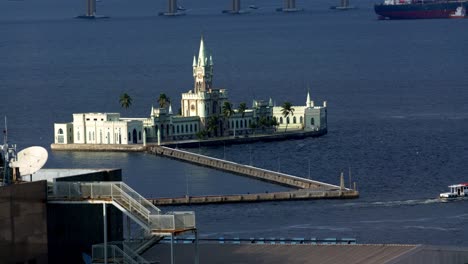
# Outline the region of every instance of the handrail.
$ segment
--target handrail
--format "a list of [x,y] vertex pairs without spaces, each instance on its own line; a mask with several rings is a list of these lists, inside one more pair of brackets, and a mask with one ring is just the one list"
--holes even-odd
[[[148,222],[150,218],[150,211],[140,203],[134,202],[135,201],[131,196],[126,193],[122,191],[119,194],[121,197],[126,199],[129,207],[127,208],[124,203],[119,203],[119,200],[114,198],[119,196],[115,195],[112,196],[113,200],[114,201],[118,203],[125,208],[131,212],[133,210],[132,209],[138,212],[143,216],[145,221]],[[120,188],[116,188],[116,192],[121,190]],[[115,184],[113,187],[116,187]],[[134,205],[133,207],[131,206]]]
[[[131,187],[126,184],[122,182],[119,182],[115,184],[117,185],[126,193],[131,194],[130,196],[135,199],[151,212],[158,213],[159,213],[162,211],[152,203],[142,196],[137,192],[131,188]],[[132,197],[135,196],[137,197]]]

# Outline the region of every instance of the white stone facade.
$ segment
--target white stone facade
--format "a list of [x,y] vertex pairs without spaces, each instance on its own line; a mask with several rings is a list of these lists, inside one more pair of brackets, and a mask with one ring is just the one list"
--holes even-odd
[[143,143],[143,121],[134,119],[122,119],[118,113],[78,113],[73,115],[73,123],[54,124],[55,134],[55,144],[124,144],[139,144]]
[[[73,123],[54,123],[55,144],[140,144],[148,142],[173,141],[177,140],[196,139],[202,136],[232,136],[245,135],[253,133],[268,133],[299,130],[312,131],[327,129],[327,109],[326,102],[321,106],[315,106],[308,92],[305,106],[292,106],[294,112],[287,117],[282,116],[282,106],[273,106],[272,99],[267,102],[259,100],[254,100],[252,106],[243,113],[233,107],[233,112],[230,117],[223,116],[223,103],[228,102],[228,92],[224,89],[216,89],[212,86],[214,66],[212,56],[208,56],[203,39],[201,39],[198,57],[194,56],[193,69],[194,85],[193,89],[181,94],[181,115],[173,115],[171,105],[167,108],[157,108],[151,107],[150,118],[121,118],[119,113],[83,113],[73,114]],[[216,120],[215,128],[207,126],[210,121]]]

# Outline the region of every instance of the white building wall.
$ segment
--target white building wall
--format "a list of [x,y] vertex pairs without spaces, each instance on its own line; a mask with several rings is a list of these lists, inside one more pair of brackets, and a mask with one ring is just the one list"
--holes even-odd
[[[289,118],[289,124],[287,125],[287,129],[290,130],[299,130],[304,128],[304,117],[306,106],[293,106],[291,107],[295,109],[294,110],[293,114],[288,116]],[[282,111],[282,107],[279,106],[273,107],[273,115],[277,120],[279,124],[278,129],[286,129],[287,120],[288,119],[283,116]],[[296,122],[293,121],[295,120]]]
[[54,126],[54,143],[57,144],[72,144],[73,142],[73,123],[55,123]]
[[[81,144],[139,144],[143,142],[143,123],[144,119],[132,120],[134,119],[121,119],[119,113],[81,113],[77,114],[73,114],[73,123],[69,126],[72,126],[72,142],[68,141],[66,144],[72,143]],[[57,128],[55,133],[58,133],[58,128],[64,128],[59,124],[54,124]],[[134,142],[133,129],[136,133],[136,139]],[[56,134],[56,141],[60,138]]]

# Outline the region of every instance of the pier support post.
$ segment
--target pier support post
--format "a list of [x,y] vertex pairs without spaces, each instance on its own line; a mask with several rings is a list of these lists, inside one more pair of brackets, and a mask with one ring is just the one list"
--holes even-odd
[[174,234],[171,233],[171,244],[170,248],[171,258],[171,264],[174,264]]
[[198,234],[197,230],[194,231],[195,235],[195,264],[199,264],[199,255],[198,240]]
[[103,220],[104,238],[104,242],[103,240],[104,248],[104,264],[106,264],[108,263],[107,240],[107,220],[106,207],[106,203],[103,203]]

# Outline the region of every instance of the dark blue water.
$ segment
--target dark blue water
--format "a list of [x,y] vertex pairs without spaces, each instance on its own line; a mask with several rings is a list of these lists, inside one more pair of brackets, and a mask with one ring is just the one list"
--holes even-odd
[[[78,0],[0,1],[0,23],[0,116],[8,116],[10,142],[16,142],[20,149],[33,145],[48,147],[53,140],[53,122],[69,122],[75,112],[122,112],[123,116],[140,117],[148,115],[159,94],[163,92],[173,99],[175,110],[179,107],[180,94],[192,88],[191,64],[202,33],[215,61],[215,86],[228,89],[233,104],[272,97],[278,104],[287,101],[303,106],[308,85],[316,103],[327,100],[329,107],[329,132],[325,137],[270,143],[261,143],[192,150],[213,156],[306,177],[310,174],[313,179],[338,184],[340,171],[350,169],[362,196],[356,200],[302,201],[163,208],[196,211],[199,230],[203,236],[228,235],[246,237],[356,237],[360,243],[411,243],[467,245],[468,201],[442,202],[434,198],[450,184],[468,181],[468,109],[467,20],[378,21],[372,9],[372,1],[356,1],[357,11],[337,12],[327,9],[334,1],[298,1],[297,5],[306,8],[305,13],[281,14],[274,11],[283,1],[244,1],[243,5],[256,4],[262,8],[251,14],[240,16],[222,15],[219,11],[228,7],[230,1],[186,1],[182,4],[189,9],[187,16],[174,18],[158,17],[156,13],[163,10],[165,1],[104,0],[98,3],[98,12],[113,17],[107,20],[85,21],[70,18],[84,12],[84,3]],[[58,152],[49,152],[48,168],[122,168],[126,182],[146,196],[170,196],[277,191],[285,188],[213,170],[145,154]],[[134,98],[134,104],[126,111],[120,108],[117,97],[125,91]]]

